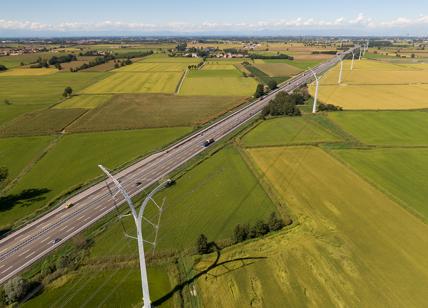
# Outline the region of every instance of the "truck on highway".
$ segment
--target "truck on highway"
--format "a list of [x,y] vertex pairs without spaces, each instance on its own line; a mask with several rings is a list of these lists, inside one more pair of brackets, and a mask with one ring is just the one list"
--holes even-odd
[[205,140],[203,144],[204,147],[207,147],[216,141],[212,138],[209,139]]
[[68,203],[65,205],[65,209],[68,209],[74,206],[74,203]]

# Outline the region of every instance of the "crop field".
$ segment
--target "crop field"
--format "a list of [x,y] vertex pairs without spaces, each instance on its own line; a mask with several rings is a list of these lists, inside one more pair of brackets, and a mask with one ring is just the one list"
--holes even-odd
[[209,63],[203,66],[202,70],[236,70],[234,64],[225,64],[218,62],[209,62]]
[[111,169],[118,167],[123,164],[164,146],[189,132],[189,128],[177,128],[171,129],[164,128],[160,129],[151,129],[132,131],[80,134],[65,135],[61,139],[13,188],[9,193],[18,194],[26,189],[34,188],[50,190],[39,199],[19,202],[10,209],[0,214],[0,228],[12,224],[17,220],[26,216],[45,206],[51,201],[69,191],[101,175],[97,165],[101,163]]
[[236,70],[205,70],[191,71],[186,78],[180,91],[180,95],[192,95],[234,96],[251,96],[256,89],[257,83],[254,79],[243,77],[239,71],[235,69]]
[[428,208],[427,204],[428,192],[426,188],[426,182],[428,171],[428,150],[424,148],[419,149],[415,148],[409,149],[397,148],[395,149],[350,150],[338,150],[334,151],[339,157],[374,184],[394,197],[399,199],[410,211],[415,213],[426,221],[428,221]]
[[[57,305],[63,307],[81,307],[85,306],[96,307],[133,307],[142,305],[140,281],[140,272],[137,265],[126,265],[121,268],[85,268],[76,273],[69,274],[57,281],[55,281],[48,285],[42,294],[26,302],[22,307],[38,307],[43,308],[48,306]],[[149,266],[148,271],[151,299],[155,300],[167,293],[171,288],[168,276],[166,269],[160,266]],[[171,307],[167,302],[163,307]]]
[[206,60],[207,64],[217,64],[215,65],[224,64],[231,64],[231,65],[235,64],[239,64],[243,62],[248,61],[248,59],[244,58],[210,58]]
[[68,131],[96,131],[162,127],[194,126],[203,124],[214,118],[243,103],[245,98],[233,96],[232,97],[216,96],[177,96],[161,94],[130,94],[128,95],[116,95],[107,103],[101,107],[90,111],[68,128]]
[[61,132],[64,128],[70,124],[83,114],[87,110],[81,109],[47,109],[43,110],[26,113],[8,122],[0,127],[0,136],[17,136],[40,135],[52,134]]
[[[219,266],[197,281],[203,304],[208,307],[244,306],[283,307],[316,306],[321,307],[344,306],[376,307],[380,306],[423,307],[426,301],[426,290],[428,286],[428,226],[351,171],[319,148],[298,147],[290,148],[251,149],[248,153],[281,198],[297,216],[300,224],[288,232],[284,231],[262,240],[239,245],[223,251],[220,261],[230,261],[226,268]],[[212,263],[214,257],[207,257],[195,267],[200,270]],[[243,256],[247,261],[239,261]]]
[[375,145],[382,145],[386,146],[390,145],[401,146],[428,146],[428,141],[427,137],[428,133],[428,112],[418,111],[384,111],[380,112],[370,111],[349,111],[351,112],[329,113],[328,118],[352,135],[357,139],[366,144]]
[[77,95],[79,96],[74,96],[69,99],[67,99],[59,104],[54,106],[54,108],[59,109],[68,109],[77,108],[88,109],[92,109],[96,108],[100,106],[111,99],[113,95]]
[[[195,167],[178,179],[175,185],[163,191],[156,196],[157,201],[161,202],[166,196],[166,208],[162,216],[161,230],[159,234],[158,251],[169,250],[179,250],[193,248],[198,235],[202,233],[206,234],[210,240],[216,240],[231,239],[234,227],[238,224],[253,223],[260,217],[265,218],[272,212],[276,211],[276,207],[260,185],[258,180],[249,169],[238,151],[232,147],[227,147]],[[91,257],[101,257],[112,253],[110,247],[111,243],[122,243],[120,249],[129,254],[135,252],[136,246],[132,245],[129,251],[127,243],[123,239],[123,234],[120,224],[117,223],[100,235],[100,239],[96,241],[91,253]],[[152,208],[147,207],[147,217],[151,218],[153,214]],[[128,219],[125,228],[132,230],[132,222]],[[153,235],[152,229],[147,229],[146,234]]]
[[145,73],[140,72],[132,74],[126,73],[113,73],[108,77],[88,87],[81,92],[87,94],[112,93],[174,93],[182,75],[182,73],[176,72],[159,72]]
[[163,54],[154,54],[146,57],[142,60],[139,62],[148,63],[152,62],[157,63],[187,63],[188,65],[195,64],[196,64],[202,61],[198,58],[177,57],[168,57],[167,55]]
[[286,63],[269,63],[265,64],[256,64],[255,67],[256,67],[264,72],[271,77],[277,77],[288,76],[290,77],[299,74],[302,70],[294,66],[290,65]]
[[106,63],[91,67],[82,71],[83,72],[104,72],[112,70],[115,68],[115,64],[113,60],[107,62]]
[[248,147],[273,146],[299,144],[311,144],[327,142],[337,142],[341,139],[310,118],[305,116],[303,117],[294,117],[276,118],[264,121],[263,121],[253,129],[246,134],[242,140],[243,146]]
[[[43,59],[49,59],[53,55],[52,53],[44,52],[38,52],[40,53],[35,53],[25,54],[14,56],[1,56],[0,59],[0,64],[5,65],[8,69],[18,67],[23,63],[25,65],[29,65],[27,64],[34,63],[40,57]],[[62,55],[65,53],[57,53],[55,55]]]
[[176,63],[162,62],[158,63],[152,62],[136,62],[131,65],[125,66],[114,70],[114,72],[181,72],[187,69],[187,68],[191,64],[187,63],[178,62]]
[[[0,161],[2,167],[8,167],[9,175],[6,183],[2,183],[0,187],[0,192],[2,186],[3,186],[12,180],[27,166],[31,163],[31,161],[38,157],[53,139],[51,136],[40,136],[36,137],[7,138],[0,138]],[[4,211],[3,210],[0,206],[0,211]]]
[[17,68],[15,69],[9,70],[0,73],[0,77],[21,76],[41,76],[53,74],[57,72],[58,72],[58,70],[54,68]]
[[65,72],[42,76],[13,76],[0,78],[0,100],[1,102],[7,99],[13,104],[23,104],[28,105],[32,104],[39,105],[49,105],[54,103],[61,99],[65,87],[72,85],[73,90],[75,93],[97,81],[109,76],[105,73],[75,73]]
[[[428,93],[428,88],[424,83],[428,82],[428,71],[425,65],[403,65],[371,60],[355,61],[355,69],[350,72],[350,61],[345,61],[344,66],[343,83],[337,86],[338,76],[338,65],[326,74],[322,79],[319,94],[320,101],[344,107],[346,109],[413,109],[428,108],[428,103],[424,98]],[[313,84],[310,88],[312,95],[314,91]]]
[[313,67],[321,63],[323,61],[317,60],[301,60],[275,59],[265,59],[261,60],[259,59],[254,63],[259,64],[264,64],[262,63],[269,64],[288,64],[298,68],[299,69],[303,71],[308,69],[308,67]]
[[44,108],[44,106],[42,105],[11,105],[1,104],[0,102],[0,126],[7,122],[8,121],[24,113],[33,111]]

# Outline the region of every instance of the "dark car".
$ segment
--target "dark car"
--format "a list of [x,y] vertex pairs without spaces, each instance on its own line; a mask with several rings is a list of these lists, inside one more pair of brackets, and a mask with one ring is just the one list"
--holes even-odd
[[212,138],[205,140],[203,144],[205,146],[203,147],[207,147],[216,141]]
[[56,244],[60,242],[61,240],[61,238],[56,238],[50,242],[53,244]]

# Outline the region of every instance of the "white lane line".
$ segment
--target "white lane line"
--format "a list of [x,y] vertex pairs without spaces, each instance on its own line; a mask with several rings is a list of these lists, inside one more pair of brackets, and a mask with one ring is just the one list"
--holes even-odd
[[25,254],[26,254],[31,250],[29,249],[26,250],[18,255],[20,257]]
[[60,231],[61,231],[67,228],[69,226],[67,224],[65,225],[59,229],[57,230]]
[[0,265],[0,269],[4,267],[6,264],[2,264],[4,265]]
[[35,254],[37,251],[35,250],[29,254],[24,257],[27,258],[28,258]]
[[88,220],[92,218],[89,216],[85,218],[84,217],[83,222],[89,221]]
[[51,237],[46,237],[46,238],[40,241],[40,243],[43,243],[49,240],[50,238]]
[[2,274],[6,272],[12,268],[14,266],[12,265],[10,266],[1,272],[0,273]]

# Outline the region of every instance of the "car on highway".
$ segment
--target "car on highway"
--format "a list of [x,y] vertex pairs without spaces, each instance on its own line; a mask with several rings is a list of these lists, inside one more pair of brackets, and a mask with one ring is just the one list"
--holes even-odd
[[74,203],[67,203],[65,206],[66,209],[68,209],[74,206]]
[[50,242],[54,245],[60,242],[61,240],[61,238],[56,238],[54,239]]
[[207,147],[216,141],[212,138],[209,139],[205,140],[203,144],[204,147]]

